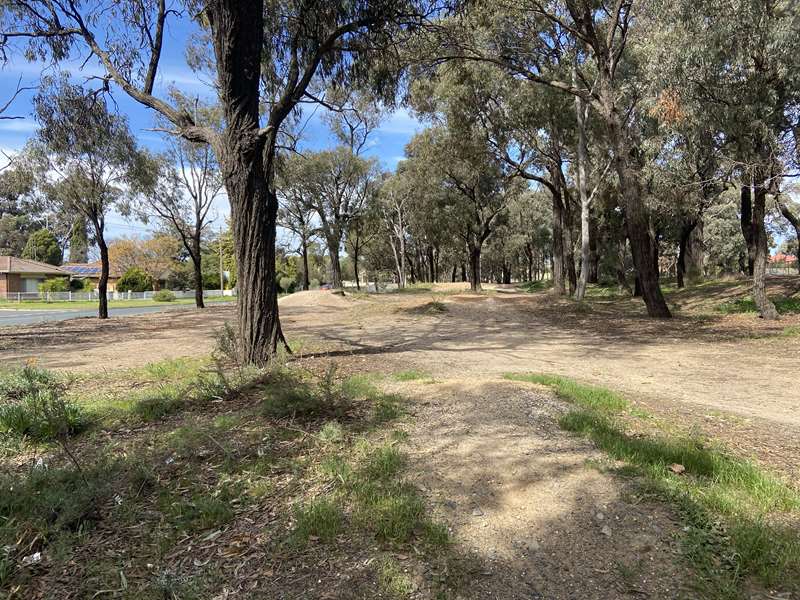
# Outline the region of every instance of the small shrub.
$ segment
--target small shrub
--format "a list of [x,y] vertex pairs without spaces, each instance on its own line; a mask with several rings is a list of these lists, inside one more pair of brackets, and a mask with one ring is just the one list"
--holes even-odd
[[174,293],[168,290],[161,290],[154,293],[153,300],[157,302],[172,302],[176,300],[176,297]]
[[64,385],[57,376],[46,370],[30,365],[7,373],[0,377],[0,428],[17,436],[26,436],[39,441],[50,441],[79,433],[88,426],[88,421],[80,407],[64,399]]
[[325,443],[340,443],[344,438],[344,431],[341,425],[335,421],[329,421],[323,425],[318,436],[321,441]]
[[131,267],[121,277],[117,284],[116,289],[121,292],[131,292],[138,293],[147,291],[153,289],[153,280],[151,276],[138,267]]
[[281,277],[279,281],[279,287],[282,292],[287,293],[292,293],[295,291],[296,283],[295,279],[290,277]]
[[70,288],[69,278],[50,278],[38,285],[39,291],[43,293],[52,292],[68,292]]

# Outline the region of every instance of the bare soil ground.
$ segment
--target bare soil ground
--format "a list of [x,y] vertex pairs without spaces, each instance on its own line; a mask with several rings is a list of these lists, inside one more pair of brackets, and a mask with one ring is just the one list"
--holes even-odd
[[663,599],[685,597],[684,583],[691,579],[676,557],[679,529],[670,513],[661,505],[643,500],[619,478],[592,468],[591,462],[603,457],[587,440],[563,434],[556,421],[568,408],[546,391],[532,391],[503,380],[463,379],[400,386],[404,396],[425,399],[416,404],[415,425],[411,436],[417,484],[427,491],[431,502],[454,530],[455,538],[472,550],[484,566],[474,581],[468,598],[599,599],[641,596]]
[[[772,323],[748,314],[723,315],[711,311],[713,307],[747,293],[747,284],[711,284],[673,294],[669,300],[679,309],[674,320],[660,321],[647,318],[639,299],[602,298],[580,305],[568,300],[556,300],[546,293],[529,294],[510,289],[475,296],[464,291],[464,284],[443,284],[431,292],[340,297],[326,292],[301,292],[280,300],[284,328],[290,337],[318,340],[332,355],[347,356],[378,369],[420,368],[438,377],[493,376],[514,371],[553,373],[612,388],[655,411],[724,440],[737,451],[773,465],[792,478],[800,480],[800,451],[796,442],[800,426],[800,396],[797,371],[800,336],[781,336],[786,327],[800,326],[800,315],[788,315]],[[156,360],[209,353],[220,325],[235,318],[233,307],[211,307],[201,313],[190,311],[113,319],[103,322],[88,318],[0,330],[0,360],[4,365],[34,358],[47,367],[83,371],[139,366]],[[770,293],[790,295],[800,289],[800,279],[782,278],[771,282]]]
[[[334,359],[350,370],[391,373],[413,368],[429,374],[433,380],[391,384],[404,396],[413,399],[410,443],[415,479],[440,517],[450,525],[460,546],[474,558],[471,586],[461,598],[614,599],[628,597],[675,598],[693,597],[683,584],[691,579],[676,555],[681,531],[669,509],[640,498],[627,480],[592,467],[600,455],[589,442],[558,430],[557,419],[566,407],[549,392],[501,380],[506,372],[540,372],[560,374],[615,389],[681,428],[697,430],[769,466],[795,482],[800,481],[800,400],[795,373],[800,337],[781,335],[786,327],[800,324],[800,316],[787,317],[774,324],[751,316],[707,313],[708,305],[730,297],[722,292],[688,293],[672,298],[683,307],[672,321],[650,321],[636,300],[598,299],[579,305],[547,295],[507,290],[473,296],[458,285],[420,293],[340,297],[324,292],[299,293],[280,300],[284,328],[291,340],[307,338],[325,351],[301,360]],[[151,315],[98,322],[89,319],[0,331],[0,360],[4,365],[34,357],[47,367],[83,371],[133,367],[164,358],[208,354],[215,329],[235,315],[231,307],[214,307],[203,312]],[[334,596],[307,587],[298,597],[376,597],[340,588]],[[411,597],[430,598],[422,573]]]

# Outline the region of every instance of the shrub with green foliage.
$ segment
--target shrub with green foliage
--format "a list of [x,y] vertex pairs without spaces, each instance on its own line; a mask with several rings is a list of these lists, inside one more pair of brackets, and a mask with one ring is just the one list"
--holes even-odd
[[153,289],[153,282],[151,277],[142,270],[136,267],[130,267],[123,275],[118,282],[116,287],[119,292],[141,292],[148,291]]
[[27,364],[25,367],[0,374],[0,430],[19,436],[26,436],[39,441],[48,441],[76,434],[85,429],[89,423],[80,407],[64,399],[64,384],[58,377],[49,371]]
[[279,280],[279,288],[281,292],[288,293],[294,293],[296,286],[296,279],[289,277],[281,277]]
[[153,300],[157,302],[172,302],[176,300],[175,294],[170,291],[166,290],[160,290],[153,295]]
[[70,289],[69,279],[65,277],[63,278],[51,278],[38,285],[39,291],[43,293],[52,292],[68,292]]

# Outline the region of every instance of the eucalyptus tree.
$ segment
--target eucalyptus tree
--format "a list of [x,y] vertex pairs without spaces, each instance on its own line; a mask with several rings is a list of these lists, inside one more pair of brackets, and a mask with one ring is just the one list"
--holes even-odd
[[[776,198],[780,212],[793,228],[795,236],[795,248],[800,244],[800,203],[787,198],[785,194],[779,194]],[[796,255],[798,272],[800,273],[800,250]]]
[[790,2],[737,0],[724,5],[710,0],[691,1],[683,0],[679,2],[659,2],[653,4],[649,19],[656,24],[650,44],[652,65],[659,67],[665,91],[674,96],[680,110],[688,113],[697,112],[724,141],[722,152],[729,172],[739,180],[741,230],[748,247],[748,268],[753,278],[753,297],[763,318],[778,318],[777,310],[766,294],[765,279],[769,250],[765,222],[768,195],[779,195],[788,166],[784,150],[788,140],[796,136],[800,106],[800,39],[797,35],[797,25],[800,20],[800,6]]
[[81,215],[91,224],[100,255],[101,273],[98,284],[99,298],[98,317],[104,319],[108,317],[107,286],[109,275],[109,256],[105,233],[106,218],[111,209],[126,214],[133,198],[150,180],[151,174],[146,156],[138,147],[128,128],[127,122],[123,117],[110,113],[103,97],[88,93],[63,76],[46,80],[34,100],[35,115],[39,126],[35,140],[29,150],[37,163],[41,188],[56,212]]
[[[157,179],[148,193],[142,195],[138,211],[145,220],[154,217],[178,236],[192,263],[196,308],[204,308],[203,259],[202,244],[204,235],[212,222],[211,211],[216,201],[223,196],[224,183],[214,152],[209,144],[196,142],[173,136],[167,136],[167,149],[163,156],[154,157],[153,171],[157,174]],[[193,112],[196,120],[210,125],[217,120],[214,110],[210,107],[195,105]]]
[[[634,0],[600,0],[593,2],[578,0],[522,0],[514,3],[501,1],[469,3],[460,19],[453,19],[441,29],[446,33],[437,37],[436,43],[444,60],[488,62],[501,68],[514,78],[529,85],[546,87],[572,97],[576,96],[586,103],[603,124],[614,171],[619,181],[619,201],[625,216],[626,230],[648,313],[652,317],[671,317],[660,287],[656,243],[651,226],[651,215],[646,201],[639,147],[641,143],[638,105],[641,98],[636,85],[636,60],[629,60],[629,45],[637,30],[636,9]],[[575,70],[574,84],[571,74]]]
[[[425,16],[413,0],[309,2],[304,0],[206,0],[187,0],[175,7],[162,0],[129,3],[110,0],[55,2],[48,0],[6,0],[0,8],[0,48],[7,57],[18,51],[30,59],[65,60],[92,55],[86,64],[99,65],[104,74],[97,78],[104,90],[119,89],[135,101],[159,113],[170,123],[169,133],[197,143],[209,144],[214,150],[231,205],[238,272],[238,323],[243,360],[264,365],[283,338],[279,323],[275,274],[275,245],[278,202],[274,187],[275,161],[282,137],[282,125],[301,103],[315,101],[309,94],[311,82],[336,82],[344,88],[357,79],[371,79],[376,86],[391,83],[390,49],[401,43]],[[157,79],[168,27],[175,20],[193,21],[200,30],[191,49],[191,66],[209,70],[217,89],[225,127],[220,132],[197,122],[192,114],[157,93]]]
[[309,246],[319,231],[315,217],[315,211],[305,193],[304,183],[302,179],[302,163],[305,159],[299,155],[294,155],[282,161],[277,173],[277,187],[279,200],[278,225],[288,231],[299,240],[299,245],[295,251],[300,254],[303,268],[301,286],[303,290],[309,290],[310,286],[309,253]]
[[402,162],[398,166],[396,173],[385,177],[381,183],[377,201],[377,209],[386,232],[394,264],[397,283],[399,288],[403,289],[406,285],[406,242],[408,234],[409,220],[408,212],[411,204],[411,184]]
[[380,173],[375,159],[366,159],[356,155],[349,146],[339,146],[334,149],[310,153],[298,158],[298,168],[293,171],[303,198],[314,211],[319,221],[319,229],[327,244],[331,263],[332,287],[338,290],[342,288],[342,278],[340,253],[348,231],[364,213],[371,199],[377,192]]
[[481,255],[484,244],[505,217],[507,205],[524,187],[519,180],[514,180],[488,146],[485,138],[473,129],[464,127],[453,129],[439,124],[416,135],[407,147],[408,165],[415,173],[414,178],[418,185],[439,187],[442,191],[437,198],[448,221],[448,229],[462,240],[468,251],[471,290],[478,291],[482,288]]

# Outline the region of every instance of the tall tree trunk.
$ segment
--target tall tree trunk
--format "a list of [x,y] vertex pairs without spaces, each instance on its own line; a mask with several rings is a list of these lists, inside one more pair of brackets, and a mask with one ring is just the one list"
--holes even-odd
[[742,233],[746,243],[748,256],[747,263],[747,274],[752,277],[754,274],[754,264],[756,251],[753,227],[753,221],[752,190],[750,185],[743,185],[741,189],[740,196],[741,201],[740,208],[740,221]]
[[308,260],[308,243],[306,239],[302,240],[301,248],[303,268],[302,290],[307,291],[310,289],[310,284]]
[[590,245],[588,283],[595,284],[599,284],[599,266],[600,258],[598,250],[598,239],[599,231],[597,218],[593,211],[590,211],[590,233],[589,237]]
[[636,160],[626,140],[621,120],[615,105],[614,95],[609,82],[605,81],[601,87],[601,96],[611,144],[614,151],[614,166],[618,177],[627,232],[634,264],[638,277],[642,294],[649,316],[659,318],[670,318],[671,314],[661,290],[656,260],[657,250],[651,227],[650,216],[641,189],[640,173],[632,163]]
[[193,263],[194,273],[195,302],[197,308],[204,308],[204,291],[202,269],[202,262],[200,232],[196,232],[195,236],[193,237],[192,244],[193,249],[191,255],[191,259]]
[[567,278],[569,295],[574,295],[577,287],[577,276],[574,253],[574,241],[572,227],[573,218],[571,198],[565,182],[562,182],[564,208],[563,213],[564,219],[563,226],[564,244],[563,242],[564,255],[563,262],[565,270],[565,277]]
[[461,266],[461,281],[463,282],[467,282],[468,280],[466,266],[462,261]]
[[217,83],[226,125],[215,148],[230,203],[237,265],[239,347],[242,361],[264,366],[276,351],[279,342],[285,343],[280,327],[275,276],[275,249],[278,201],[272,185],[275,150],[280,122],[292,107],[286,107],[282,114],[272,113],[272,131],[267,137],[261,134],[259,93],[264,32],[264,7],[262,1],[240,2],[232,0],[220,0],[207,3],[204,14],[210,24],[216,62]]
[[552,251],[551,255],[552,267],[553,293],[557,296],[562,296],[566,294],[566,288],[564,278],[564,237],[563,233],[564,223],[564,215],[560,182],[559,183],[560,176],[556,175],[553,179],[554,186],[551,190],[552,198],[553,226],[552,237]]
[[632,292],[626,276],[625,264],[626,248],[626,242],[623,236],[617,243],[617,258],[615,268],[618,287],[619,291],[624,293],[631,294]]
[[765,227],[765,216],[767,189],[762,185],[763,178],[760,178],[754,189],[754,198],[752,216],[752,231],[754,251],[753,266],[753,298],[762,318],[772,320],[779,318],[774,304],[769,299],[766,292],[766,285],[765,281],[768,259],[768,248],[767,233]]
[[354,274],[356,282],[356,287],[359,292],[360,290],[359,263],[358,264],[359,258],[359,249],[357,244],[354,248],[353,258]]
[[457,274],[457,266],[455,263],[453,266],[451,278],[451,282],[454,283],[456,282]]
[[682,223],[679,236],[679,251],[677,261],[677,288],[685,288],[685,279],[687,268],[687,253],[690,242],[690,238],[698,221],[691,220]]
[[[588,152],[586,136],[586,116],[585,103],[581,97],[575,95],[575,104],[578,129],[577,162],[576,177],[578,186],[581,209],[581,258],[580,275],[575,292],[575,298],[578,302],[583,300],[589,279],[590,247],[590,200],[587,185],[587,172]],[[573,70],[573,83],[577,81]]]
[[98,284],[99,301],[98,310],[98,319],[107,319],[109,315],[108,310],[108,282],[110,269],[110,265],[108,249],[103,233],[103,228],[95,223],[97,243],[100,251],[101,268],[101,272]]
[[696,284],[703,280],[705,268],[704,220],[702,214],[697,218],[695,227],[689,237],[686,253],[685,262],[686,274],[690,284]]
[[470,262],[470,289],[473,291],[482,291],[481,278],[481,246],[479,243],[475,243],[470,246],[469,254]]
[[332,242],[330,240],[328,244],[329,248],[329,256],[331,263],[331,272],[332,276],[331,285],[334,290],[341,290],[342,288],[341,264],[340,259],[338,242]]

